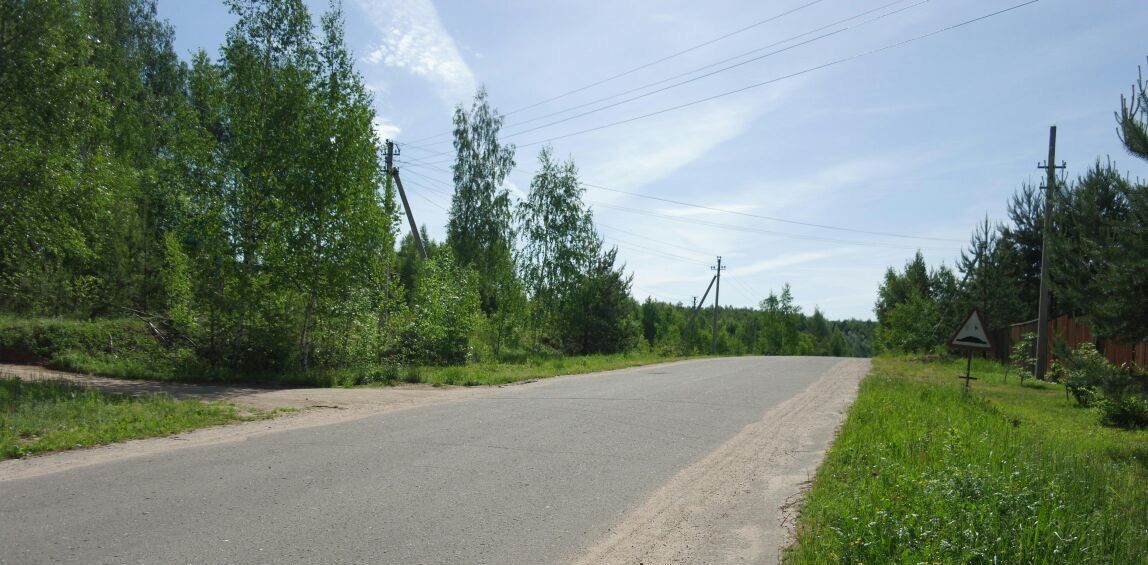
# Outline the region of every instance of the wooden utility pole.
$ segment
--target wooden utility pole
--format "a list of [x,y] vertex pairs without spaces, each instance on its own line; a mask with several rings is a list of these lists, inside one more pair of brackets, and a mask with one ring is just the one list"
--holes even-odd
[[715,291],[714,314],[713,319],[712,343],[711,353],[716,355],[717,351],[717,339],[718,323],[720,307],[719,301],[720,295],[720,280],[721,272],[726,269],[722,265],[722,260],[721,256],[717,256],[717,265],[710,268],[716,272],[714,280],[716,281]]
[[396,153],[393,141],[388,139],[386,142],[386,156],[385,165],[388,178],[393,179],[397,187],[409,224],[411,232],[421,256],[425,261],[427,258],[427,254],[410,206],[401,181],[398,168],[393,165],[393,158]]
[[1065,163],[1059,166],[1055,164],[1056,128],[1054,124],[1050,129],[1048,159],[1046,163],[1037,167],[1047,169],[1047,178],[1045,183],[1044,208],[1042,231],[1041,273],[1038,308],[1035,378],[1039,380],[1044,380],[1048,364],[1049,316],[1050,312],[1049,271],[1049,236],[1051,232],[1051,226],[1052,200],[1056,192],[1056,170],[1065,168]]

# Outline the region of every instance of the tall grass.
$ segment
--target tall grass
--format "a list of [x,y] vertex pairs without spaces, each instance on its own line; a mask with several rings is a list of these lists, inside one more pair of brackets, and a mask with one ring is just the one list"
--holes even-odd
[[110,443],[124,440],[167,435],[202,427],[223,424],[260,417],[262,413],[240,413],[233,405],[221,403],[206,403],[194,400],[177,400],[165,395],[137,397],[119,394],[106,394],[65,382],[53,381],[25,381],[0,375],[0,460],[44,452]]
[[582,374],[680,360],[685,357],[667,357],[651,352],[635,352],[623,354],[536,358],[530,358],[518,363],[482,363],[469,365],[438,367],[409,367],[399,370],[395,379],[415,383],[425,383],[437,386],[447,385],[464,386],[498,385],[563,375]]
[[1131,432],[1101,427],[1094,412],[1070,404],[1059,384],[1004,382],[1004,368],[984,361],[974,364],[972,394],[962,393],[964,361],[918,363],[903,359],[876,359],[839,435],[815,479],[798,521],[797,542],[784,557],[791,563],[845,562],[850,563],[1143,563],[1148,549],[1148,431]]

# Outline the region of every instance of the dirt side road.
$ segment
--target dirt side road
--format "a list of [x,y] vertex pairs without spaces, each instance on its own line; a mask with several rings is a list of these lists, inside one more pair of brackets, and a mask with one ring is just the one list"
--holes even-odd
[[105,392],[137,395],[152,394],[167,394],[176,398],[231,402],[239,406],[262,410],[293,409],[276,418],[202,429],[175,435],[124,442],[0,462],[0,481],[36,476],[133,457],[158,454],[189,447],[244,440],[274,432],[340,423],[386,412],[461,400],[484,394],[487,389],[447,387],[439,388],[423,385],[407,385],[373,388],[264,388],[229,385],[205,385],[120,379],[57,371],[34,366],[0,364],[0,376],[15,376],[25,380],[63,380]]

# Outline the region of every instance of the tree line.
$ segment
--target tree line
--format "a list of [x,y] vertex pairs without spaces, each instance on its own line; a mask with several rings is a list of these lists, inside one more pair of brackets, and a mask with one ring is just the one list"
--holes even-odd
[[[173,49],[174,29],[157,17],[155,0],[31,0],[3,3],[0,18],[0,211],[0,310],[11,315],[89,320],[135,317],[146,322],[188,366],[258,372],[395,363],[453,363],[541,354],[613,353],[644,347],[684,353],[709,352],[703,316],[692,319],[686,306],[634,301],[630,294],[632,277],[597,233],[573,159],[562,160],[543,147],[525,200],[512,199],[503,182],[515,166],[515,146],[498,141],[503,119],[480,88],[470,106],[454,108],[454,190],[444,242],[427,241],[428,260],[421,260],[411,234],[398,238],[400,213],[374,128],[373,100],[345,43],[343,12],[336,0],[316,23],[301,0],[227,0],[236,21],[214,59],[202,49],[183,62]],[[794,305],[788,288],[762,302],[762,310],[726,309],[718,341],[718,353],[833,354],[868,355],[871,326],[863,322],[830,322],[818,311],[807,317]]]
[[[878,291],[876,343],[880,350],[919,352],[941,348],[962,317],[971,307],[979,308],[992,328],[1036,319],[1040,284],[1042,242],[1047,238],[1051,295],[1051,311],[1054,316],[1065,314],[1088,321],[1096,336],[1130,343],[1148,338],[1148,183],[1122,174],[1111,160],[1097,161],[1075,180],[1056,183],[1052,190],[1048,235],[1044,237],[1046,190],[1030,184],[1022,185],[1007,202],[1008,222],[991,222],[987,217],[975,227],[968,245],[951,268],[944,264],[930,269],[919,252],[899,270],[890,266]],[[1148,162],[1148,85],[1140,77],[1128,98],[1122,97],[1116,114],[1117,134],[1131,156]]]

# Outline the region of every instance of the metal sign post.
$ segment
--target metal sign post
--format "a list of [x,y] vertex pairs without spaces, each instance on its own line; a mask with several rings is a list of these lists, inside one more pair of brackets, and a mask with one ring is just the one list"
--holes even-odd
[[971,380],[978,380],[971,376],[971,365],[974,351],[988,351],[992,349],[991,341],[987,333],[983,318],[979,311],[974,309],[966,315],[949,341],[949,346],[967,351],[966,375],[957,377],[965,380],[965,395],[970,392]]

